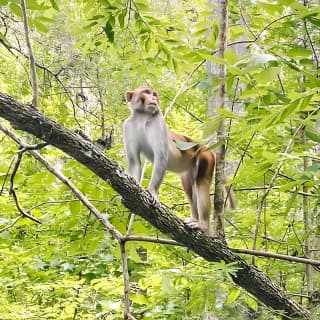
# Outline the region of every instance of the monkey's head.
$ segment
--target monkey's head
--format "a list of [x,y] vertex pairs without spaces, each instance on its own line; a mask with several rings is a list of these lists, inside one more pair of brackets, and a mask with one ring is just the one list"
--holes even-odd
[[159,106],[159,100],[158,93],[153,89],[149,87],[140,87],[132,91],[127,91],[125,94],[125,99],[128,104],[133,111],[135,111],[145,113],[155,114],[159,112],[160,111]]

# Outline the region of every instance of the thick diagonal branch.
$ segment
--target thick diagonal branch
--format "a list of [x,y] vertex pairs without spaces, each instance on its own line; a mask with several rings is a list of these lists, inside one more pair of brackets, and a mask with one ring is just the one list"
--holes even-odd
[[62,150],[90,169],[98,176],[112,186],[114,190],[121,195],[126,206],[133,212],[139,215],[161,231],[209,261],[224,261],[228,263],[235,263],[238,269],[232,277],[235,282],[256,297],[262,302],[276,310],[283,310],[288,317],[310,318],[309,312],[293,300],[278,286],[274,283],[261,271],[254,267],[249,265],[241,258],[235,254],[219,239],[206,236],[202,231],[190,228],[180,219],[168,211],[165,206],[155,202],[152,196],[137,185],[133,178],[129,177],[119,165],[105,156],[101,150],[89,141],[49,119],[31,107],[20,103],[8,96],[0,93],[0,117],[9,120],[14,128],[28,132]]

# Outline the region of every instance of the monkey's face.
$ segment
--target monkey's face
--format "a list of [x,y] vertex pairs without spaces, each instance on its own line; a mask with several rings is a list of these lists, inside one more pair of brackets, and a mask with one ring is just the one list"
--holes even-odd
[[126,100],[132,109],[137,111],[154,114],[158,112],[159,112],[159,101],[158,94],[154,89],[147,87],[140,87],[132,91],[128,91],[125,96]]

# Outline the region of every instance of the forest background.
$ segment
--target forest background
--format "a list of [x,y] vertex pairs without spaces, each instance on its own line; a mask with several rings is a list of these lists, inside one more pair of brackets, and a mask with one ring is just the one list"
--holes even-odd
[[[319,44],[320,8],[318,0],[222,1],[74,0],[70,1],[48,0],[0,0],[0,288],[0,319],[283,319],[309,318],[320,319],[319,261],[320,179]],[[129,111],[123,99],[124,91],[140,85],[151,85],[159,91],[162,109],[169,127],[205,143],[216,149],[223,144],[227,147],[228,181],[236,192],[237,210],[226,209],[224,219],[227,245],[219,239],[209,239],[198,230],[189,230],[176,216],[183,219],[189,215],[189,207],[177,176],[168,173],[160,190],[160,200],[165,206],[154,206],[149,195],[141,190],[111,159],[127,167],[122,140],[122,124]],[[217,56],[221,32],[220,8],[224,5],[229,6],[226,23],[227,44],[222,56]],[[220,65],[227,69],[224,108],[216,100],[221,82],[217,74]],[[216,131],[225,126],[225,138],[216,144]],[[152,170],[148,165],[143,186],[147,186]],[[263,252],[275,254],[262,259]]]

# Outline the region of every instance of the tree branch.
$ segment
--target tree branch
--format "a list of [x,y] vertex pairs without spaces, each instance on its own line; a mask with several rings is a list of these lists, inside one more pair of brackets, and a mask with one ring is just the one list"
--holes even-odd
[[280,287],[271,281],[269,277],[260,270],[249,264],[230,250],[223,241],[217,238],[209,237],[200,230],[190,228],[179,218],[169,212],[167,208],[159,203],[130,177],[126,173],[117,163],[106,157],[100,149],[89,141],[51,120],[33,108],[18,102],[4,94],[0,93],[0,117],[4,118],[10,122],[14,128],[28,132],[60,149],[68,154],[91,170],[98,176],[112,186],[114,190],[122,196],[123,202],[129,210],[139,215],[161,231],[190,249],[208,261],[224,261],[228,263],[234,263],[238,270],[231,275],[235,283],[242,287],[268,306],[276,310],[283,310],[287,317],[296,317],[306,319],[310,319],[310,313],[296,302],[290,299],[287,293]]
[[20,2],[22,13],[26,42],[29,54],[30,64],[31,84],[33,93],[32,104],[34,108],[37,108],[38,104],[38,84],[36,70],[34,53],[33,52],[30,38],[29,33],[29,31],[26,6],[25,0],[21,0]]

